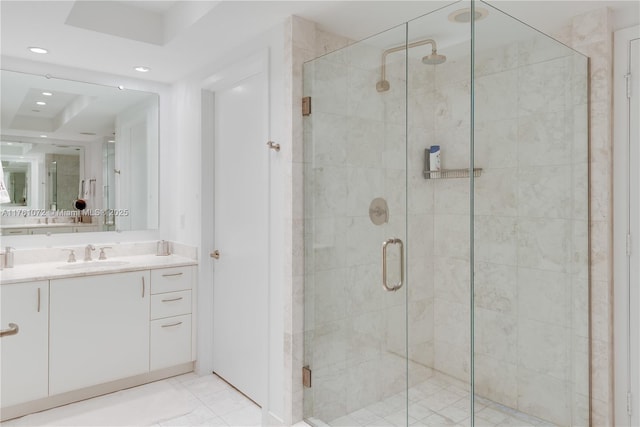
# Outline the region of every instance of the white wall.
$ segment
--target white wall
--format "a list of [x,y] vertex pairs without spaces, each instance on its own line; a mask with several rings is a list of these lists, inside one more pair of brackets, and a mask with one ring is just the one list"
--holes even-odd
[[[168,228],[168,238],[197,246],[200,254],[200,268],[199,275],[197,372],[203,374],[212,371],[212,301],[213,261],[208,255],[214,248],[213,223],[213,158],[212,139],[205,134],[212,132],[210,120],[214,120],[211,94],[207,89],[213,84],[217,73],[250,56],[268,49],[270,57],[270,139],[277,142],[284,141],[287,130],[284,108],[284,26],[279,25],[245,44],[230,51],[220,59],[216,60],[194,73],[175,83],[172,88],[173,104],[171,110],[171,118],[175,125],[171,137],[172,143],[168,153],[172,160],[170,182],[168,190],[172,196],[169,217],[173,219]],[[282,418],[283,410],[283,326],[282,307],[283,256],[283,185],[282,160],[277,156],[271,156],[270,172],[271,188],[271,238],[270,265],[274,267],[270,270],[269,311],[269,393],[267,410],[277,418]]]

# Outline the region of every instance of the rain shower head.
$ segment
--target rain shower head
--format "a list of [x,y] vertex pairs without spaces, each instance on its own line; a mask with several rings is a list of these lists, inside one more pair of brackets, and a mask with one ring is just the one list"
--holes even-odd
[[446,57],[447,56],[438,54],[437,51],[433,50],[431,55],[426,56],[422,58],[422,62],[425,64],[430,65],[438,65],[443,63],[446,61]]
[[434,65],[443,64],[446,60],[446,56],[438,54],[435,40],[431,39],[425,39],[391,48],[384,51],[382,56],[381,71],[381,78],[376,84],[376,90],[379,92],[384,92],[390,90],[390,84],[386,79],[386,57],[391,53],[401,51],[405,51],[408,49],[428,44],[432,44],[432,53],[429,55],[422,58],[422,62],[425,64]]

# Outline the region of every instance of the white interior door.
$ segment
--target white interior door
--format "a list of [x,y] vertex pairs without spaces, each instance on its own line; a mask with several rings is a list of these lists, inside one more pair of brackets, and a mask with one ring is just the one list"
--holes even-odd
[[615,425],[621,427],[640,426],[640,167],[640,75],[640,26],[636,26],[615,32],[614,97],[615,106],[614,123],[614,262],[615,382]]
[[267,376],[268,286],[268,203],[269,199],[268,164],[268,91],[266,70],[262,70],[215,91],[215,137],[214,150],[215,162],[214,177],[215,181],[214,232],[215,250],[219,251],[219,258],[214,260],[213,359],[214,372],[223,378],[261,406],[265,404]]

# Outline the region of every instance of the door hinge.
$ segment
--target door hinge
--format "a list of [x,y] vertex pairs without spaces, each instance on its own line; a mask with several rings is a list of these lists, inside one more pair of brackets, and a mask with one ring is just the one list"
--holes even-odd
[[311,97],[307,96],[302,98],[302,115],[305,116],[309,116],[311,113]]
[[627,392],[627,411],[628,415],[632,415],[632,394],[631,392]]
[[632,74],[630,73],[628,73],[624,75],[626,82],[626,92],[627,98],[631,98],[631,80]]
[[626,239],[626,254],[627,256],[631,256],[631,252],[632,248],[631,243],[631,234],[627,234]]
[[312,382],[312,372],[309,366],[304,366],[302,369],[302,374],[303,386],[309,388],[311,387]]

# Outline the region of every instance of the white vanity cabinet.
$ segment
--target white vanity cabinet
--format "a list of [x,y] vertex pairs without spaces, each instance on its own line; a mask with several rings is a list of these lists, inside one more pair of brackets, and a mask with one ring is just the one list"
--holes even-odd
[[150,270],[110,274],[50,280],[49,392],[52,395],[149,372]]
[[17,266],[3,271],[0,277],[0,328],[3,332],[0,339],[1,421],[168,377],[193,371],[195,355],[195,321],[193,317],[196,294],[196,268],[189,257],[140,255],[110,264],[100,262],[54,265],[49,280],[32,281],[42,276],[42,267]]
[[194,272],[192,267],[176,267],[155,270],[151,270],[151,312],[150,335],[150,367],[152,371],[192,361],[192,327],[191,323],[192,309],[192,292]]
[[48,331],[49,285],[48,281],[33,282],[3,285],[0,288],[0,328],[3,332],[0,340],[1,386],[0,403],[3,408],[9,406],[45,397],[48,393]]

